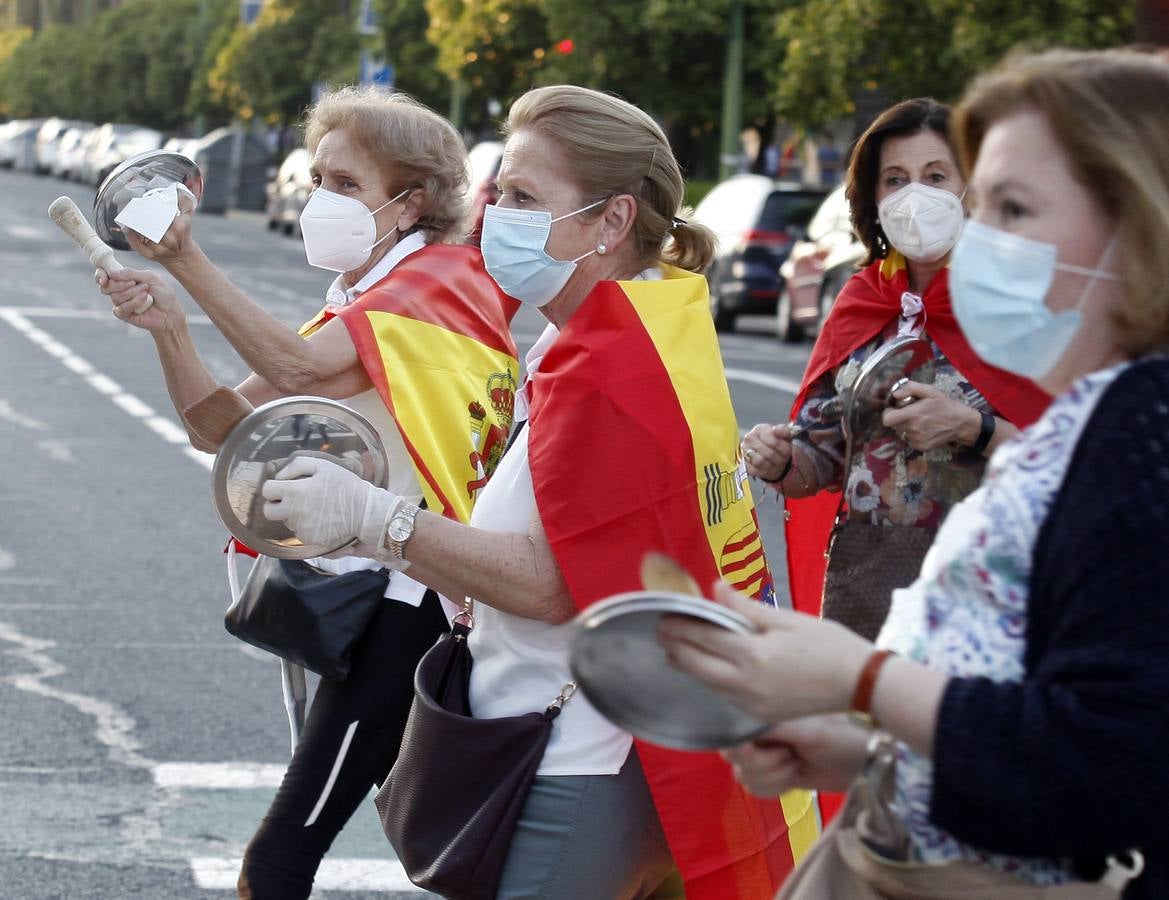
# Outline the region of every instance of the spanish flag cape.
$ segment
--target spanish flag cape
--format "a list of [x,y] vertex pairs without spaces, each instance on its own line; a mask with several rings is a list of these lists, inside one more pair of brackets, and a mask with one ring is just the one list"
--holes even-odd
[[517,354],[508,324],[518,304],[501,293],[485,270],[478,249],[466,245],[432,244],[405,257],[383,278],[337,314],[327,308],[303,326],[300,334],[307,336],[337,315],[345,322],[363,366],[398,427],[417,474],[428,509],[462,522],[468,521],[475,497],[502,455],[511,423],[518,372]]
[[[852,352],[878,335],[901,311],[901,295],[910,289],[904,256],[893,250],[886,259],[874,263],[852,276],[834,302],[814,347],[790,415],[793,419],[804,404],[809,390],[824,374],[841,364]],[[962,333],[952,309],[948,287],[948,268],[936,273],[921,299],[925,313],[924,330],[957,369],[1006,419],[1021,428],[1037,420],[1052,399],[1031,382],[988,364],[975,353]],[[839,495],[823,491],[811,497],[785,500],[785,532],[790,592],[795,610],[818,616],[821,609],[829,539],[839,504]],[[821,794],[822,819],[827,822],[840,806],[840,795]]]
[[[667,267],[664,281],[603,281],[587,296],[548,351],[531,383],[529,454],[536,499],[543,526],[578,609],[614,594],[641,588],[639,568],[645,553],[658,550],[676,559],[705,587],[721,577],[760,600],[774,597],[744,466],[739,458],[739,434],[711,317],[705,278]],[[717,754],[673,751],[638,741],[637,748],[671,851],[685,881],[687,900],[767,899],[818,835],[817,815],[809,793],[798,792],[768,801],[751,797],[736,783],[728,766]]]

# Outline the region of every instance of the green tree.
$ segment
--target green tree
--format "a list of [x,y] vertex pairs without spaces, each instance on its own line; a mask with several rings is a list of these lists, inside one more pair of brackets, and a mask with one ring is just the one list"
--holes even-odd
[[457,82],[465,92],[468,127],[475,130],[491,127],[489,106],[492,99],[506,107],[515,96],[532,85],[535,71],[541,67],[547,54],[548,34],[542,4],[536,0],[425,0],[430,23],[427,35],[436,48],[438,68],[450,82]]
[[357,81],[360,44],[354,21],[354,10],[348,0],[270,0],[253,25],[238,25],[219,53],[209,77],[212,96],[241,118],[247,120],[258,118],[273,124],[297,122],[310,102],[314,84],[345,83]]
[[430,22],[425,0],[374,0],[385,57],[395,68],[395,88],[410,94],[434,109],[445,111],[450,95],[450,81],[439,69],[437,62],[437,48],[426,38]]
[[1128,42],[1132,33],[1136,0],[1041,0],[1026,6],[1010,0],[927,0],[914,4],[884,0],[804,0],[777,13],[773,34],[784,52],[772,93],[777,113],[801,129],[813,129],[855,111],[858,96],[876,93],[888,102],[926,94],[952,103],[974,75],[997,62],[1008,50],[1021,44],[1035,49],[1047,46],[1106,47]]

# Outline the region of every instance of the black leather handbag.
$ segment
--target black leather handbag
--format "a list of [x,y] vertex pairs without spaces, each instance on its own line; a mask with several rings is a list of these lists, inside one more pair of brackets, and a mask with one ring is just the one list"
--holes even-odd
[[421,659],[415,674],[415,697],[397,760],[374,800],[386,834],[412,883],[451,900],[494,900],[518,821],[561,707],[576,689],[571,681],[546,710],[517,716],[477,719],[470,714],[469,690],[472,661],[466,638],[470,630],[470,615],[460,614],[451,627]]
[[384,596],[389,577],[388,569],[354,571],[338,575],[323,572],[300,560],[285,560],[260,555],[239,595],[225,613],[224,625],[227,631],[244,641],[330,679],[343,680],[349,673],[351,649],[363,632]]

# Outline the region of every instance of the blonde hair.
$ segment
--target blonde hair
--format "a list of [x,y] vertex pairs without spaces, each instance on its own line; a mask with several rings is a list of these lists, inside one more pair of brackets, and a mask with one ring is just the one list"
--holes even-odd
[[1024,109],[1042,112],[1069,160],[1074,177],[1115,224],[1118,267],[1125,285],[1125,299],[1114,315],[1125,353],[1134,358],[1169,347],[1169,190],[1169,64],[1155,55],[1115,48],[1107,51],[1056,51],[1012,57],[973,83],[955,112],[954,128],[964,168],[970,171],[988,130],[997,122]]
[[313,154],[324,135],[333,130],[343,130],[379,163],[391,197],[409,187],[420,188],[426,197],[418,224],[429,243],[459,240],[466,211],[469,185],[467,154],[462,139],[449,121],[404,93],[387,93],[377,88],[351,86],[322,96],[308,111],[305,124],[306,145]]
[[680,169],[663,131],[648,114],[616,96],[577,86],[561,85],[533,89],[520,96],[511,107],[505,129],[509,136],[523,129],[533,129],[554,141],[572,162],[574,179],[586,202],[627,193],[637,201],[637,214],[632,233],[637,261],[645,267],[663,262],[695,272],[705,271],[714,256],[715,238],[707,227],[685,220],[690,211],[681,207],[684,185]]

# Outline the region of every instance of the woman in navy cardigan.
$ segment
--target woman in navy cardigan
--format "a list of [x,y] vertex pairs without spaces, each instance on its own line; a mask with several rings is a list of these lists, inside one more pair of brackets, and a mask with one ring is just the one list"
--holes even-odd
[[1012,885],[1049,886],[1099,878],[1107,858],[1139,850],[1145,870],[1122,890],[1125,898],[1169,898],[1169,381],[1169,64],[1149,54],[1118,50],[1017,56],[971,85],[954,122],[977,209],[952,256],[950,281],[955,311],[969,342],[988,362],[1037,382],[1056,399],[1039,421],[995,452],[981,487],[949,513],[914,585],[894,593],[890,616],[875,646],[831,622],[745,603],[722,585],[719,598],[759,624],[761,633],[744,637],[679,619],[662,624],[661,639],[674,662],[749,711],[780,724],[757,742],[725,752],[742,782],[762,795],[799,787],[842,790],[863,767],[869,733],[854,713],[863,713],[896,740],[896,786],[891,806],[909,836],[906,861],[982,866]]

